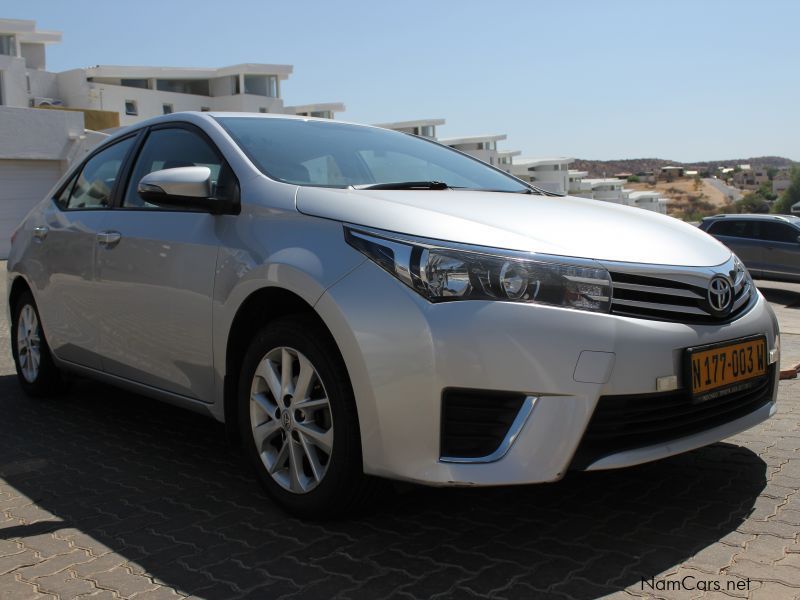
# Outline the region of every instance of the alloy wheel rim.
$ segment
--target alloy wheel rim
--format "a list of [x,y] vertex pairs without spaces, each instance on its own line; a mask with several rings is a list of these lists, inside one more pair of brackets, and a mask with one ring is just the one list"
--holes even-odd
[[17,351],[19,364],[22,375],[27,382],[32,383],[37,379],[41,361],[41,345],[38,319],[35,310],[30,304],[26,304],[20,312],[17,325]]
[[250,419],[252,435],[262,462],[273,480],[286,490],[298,494],[308,493],[322,482],[330,464],[334,432],[330,402],[322,380],[311,361],[297,350],[287,347],[278,347],[267,353],[258,365],[251,385],[250,402]]

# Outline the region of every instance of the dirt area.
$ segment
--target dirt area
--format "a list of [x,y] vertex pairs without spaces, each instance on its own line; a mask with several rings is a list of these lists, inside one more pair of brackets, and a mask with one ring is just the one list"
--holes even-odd
[[661,195],[669,200],[668,207],[668,214],[684,218],[694,218],[708,214],[713,214],[716,208],[725,206],[727,202],[725,195],[712,185],[702,180],[683,178],[669,182],[665,181],[660,181],[655,184],[645,183],[626,183],[624,187],[637,191],[658,191]]

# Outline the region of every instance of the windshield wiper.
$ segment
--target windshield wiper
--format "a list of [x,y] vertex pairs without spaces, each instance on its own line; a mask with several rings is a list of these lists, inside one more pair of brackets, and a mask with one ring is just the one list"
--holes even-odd
[[446,183],[437,181],[406,181],[404,182],[393,182],[357,185],[351,186],[355,189],[360,190],[413,190],[417,189],[424,190],[443,190],[451,188]]

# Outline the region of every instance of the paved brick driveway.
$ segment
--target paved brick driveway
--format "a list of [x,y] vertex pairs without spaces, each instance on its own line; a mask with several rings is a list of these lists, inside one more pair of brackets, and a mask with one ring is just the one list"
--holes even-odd
[[[583,598],[648,595],[667,598],[725,597],[725,593],[702,590],[719,585],[727,595],[771,599],[800,597],[800,382],[782,383],[779,415],[760,427],[722,443],[672,459],[624,471],[571,475],[558,484],[487,490],[435,490],[412,488],[393,494],[360,520],[330,524],[304,523],[286,517],[268,501],[224,441],[223,428],[210,420],[98,384],[79,383],[67,397],[49,401],[30,401],[19,393],[9,358],[7,328],[3,322],[0,341],[0,598],[174,598],[192,595],[203,598],[458,598]],[[800,335],[785,336],[784,351],[800,355]],[[696,590],[678,590],[680,581]]]

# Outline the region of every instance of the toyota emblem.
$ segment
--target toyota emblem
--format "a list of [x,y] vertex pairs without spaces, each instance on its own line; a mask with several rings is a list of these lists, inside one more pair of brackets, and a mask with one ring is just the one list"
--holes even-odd
[[712,278],[709,284],[708,293],[708,298],[709,304],[713,311],[724,314],[730,309],[733,297],[732,288],[727,278],[719,275]]

